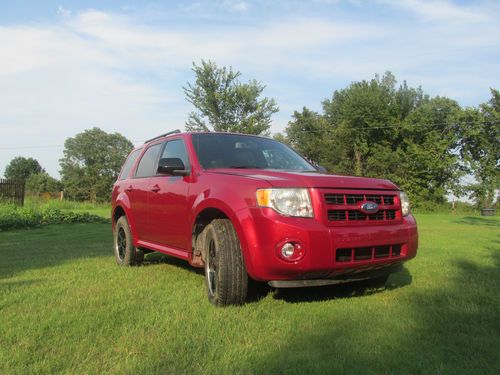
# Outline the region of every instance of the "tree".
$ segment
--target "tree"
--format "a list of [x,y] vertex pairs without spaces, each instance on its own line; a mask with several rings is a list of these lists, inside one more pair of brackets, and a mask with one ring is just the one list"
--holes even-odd
[[292,147],[310,160],[330,170],[334,169],[335,157],[332,152],[332,139],[328,133],[328,124],[324,117],[316,112],[312,111],[303,106],[302,112],[295,111],[285,130],[287,141]]
[[46,192],[51,193],[55,193],[59,192],[64,189],[62,183],[45,172],[39,172],[41,173],[32,174],[26,181],[26,191],[32,194],[38,195]]
[[5,169],[4,175],[6,179],[19,180],[26,180],[33,174],[39,173],[43,171],[43,169],[37,160],[33,158],[28,158],[20,156],[12,159]]
[[277,141],[285,144],[290,145],[290,143],[288,139],[283,133],[279,132],[277,133],[275,133],[272,138]]
[[367,174],[366,163],[374,144],[380,144],[385,141],[392,145],[396,130],[386,125],[397,123],[398,117],[395,99],[395,78],[389,71],[381,78],[377,76],[369,81],[354,82],[348,88],[335,91],[331,100],[324,100],[323,107],[326,119],[335,133],[330,136],[336,139],[335,152],[340,164],[339,166],[340,172],[346,172],[361,176]]
[[202,60],[201,65],[192,64],[196,79],[194,85],[188,82],[186,87],[183,87],[187,100],[194,105],[196,111],[190,113],[186,124],[186,131],[209,131],[210,126],[214,131],[227,132],[235,132],[253,134],[267,134],[271,124],[271,116],[279,110],[274,99],[266,98],[259,99],[265,87],[256,80],[252,80],[247,83],[241,83],[238,79],[242,73],[225,67],[219,68],[214,62]]
[[405,82],[398,86],[396,78],[388,71],[380,78],[377,74],[374,79],[368,81],[354,82],[346,88],[334,91],[332,98],[323,102],[323,114],[318,114],[305,108],[300,112],[295,112],[285,131],[288,140],[296,149],[325,166],[331,171],[337,173],[390,179],[407,191],[415,205],[431,206],[443,202],[447,191],[459,193],[459,178],[463,175],[464,171],[460,163],[458,150],[459,136],[457,117],[461,110],[456,102],[447,98],[438,97],[430,99],[420,88],[410,88]]
[[76,200],[103,201],[109,200],[112,186],[120,171],[123,162],[133,147],[132,143],[120,133],[107,133],[98,128],[94,127],[76,135],[72,138],[68,138],[65,142],[64,156],[60,161],[62,181],[66,196]]
[[457,151],[459,139],[459,133],[457,127],[457,118],[461,109],[456,101],[442,97],[436,97],[423,104],[411,112],[404,121],[401,130],[401,136],[402,140],[399,146],[401,169],[402,173],[394,179],[418,204],[430,206],[436,203],[444,203],[445,194],[451,191],[458,195],[459,178],[465,174],[459,163],[459,155]]
[[481,104],[479,108],[470,108],[466,109],[461,113],[460,120],[462,125],[460,128],[461,133],[460,152],[464,163],[470,173],[474,176],[476,183],[468,185],[466,188],[470,191],[471,197],[476,203],[477,207],[490,207],[494,204],[496,191],[500,188],[500,91],[491,88],[492,97],[487,103]]

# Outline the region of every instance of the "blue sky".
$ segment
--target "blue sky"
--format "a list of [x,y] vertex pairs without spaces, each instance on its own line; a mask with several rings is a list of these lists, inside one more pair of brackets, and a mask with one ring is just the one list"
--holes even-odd
[[257,79],[266,85],[265,95],[276,99],[281,111],[273,117],[272,132],[282,131],[294,111],[306,106],[319,111],[323,100],[353,81],[371,78],[390,70],[400,82],[406,80],[410,86],[421,86],[427,94],[449,96],[464,106],[475,106],[489,99],[489,87],[500,88],[500,1],[352,0],[254,1],[247,0],[135,2],[111,1],[0,1],[0,176],[9,161],[16,156],[36,157],[50,174],[57,177],[65,139],[95,125],[109,132],[117,131],[137,143],[163,132],[183,127],[191,105],[185,101],[182,86],[192,79],[191,62],[210,58],[220,65],[230,65],[243,73],[242,80]]

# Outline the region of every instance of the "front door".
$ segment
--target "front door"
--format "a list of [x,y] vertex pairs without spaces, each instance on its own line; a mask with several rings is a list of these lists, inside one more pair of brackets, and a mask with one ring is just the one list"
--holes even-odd
[[[191,232],[188,223],[188,219],[190,208],[187,202],[191,175],[181,176],[156,175],[149,180],[149,207],[148,212],[149,240],[156,243],[185,250],[189,248],[191,237]],[[184,141],[184,139],[177,139],[169,140],[164,148],[160,158],[178,158],[182,160],[187,170],[190,170],[190,164]]]

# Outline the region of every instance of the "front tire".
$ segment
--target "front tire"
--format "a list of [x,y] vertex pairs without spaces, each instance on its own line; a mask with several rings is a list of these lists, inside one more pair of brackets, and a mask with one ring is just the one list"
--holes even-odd
[[126,216],[121,216],[116,222],[114,234],[114,250],[116,263],[121,266],[133,266],[142,264],[144,257],[144,253],[142,250],[138,249],[133,246],[132,235],[128,221]]
[[248,277],[239,241],[233,226],[229,219],[216,219],[206,226],[203,232],[203,241],[205,268],[205,275],[208,298],[210,302],[217,306],[238,305],[242,304],[247,300],[248,284]]

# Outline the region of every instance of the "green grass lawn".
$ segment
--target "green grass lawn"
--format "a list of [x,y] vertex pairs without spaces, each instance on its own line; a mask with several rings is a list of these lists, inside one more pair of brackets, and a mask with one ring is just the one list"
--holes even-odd
[[241,307],[216,308],[208,304],[205,294],[203,274],[172,258],[150,253],[146,265],[138,268],[120,269],[114,262],[110,225],[101,224],[69,224],[0,233],[0,374],[55,373],[79,374],[110,373],[130,374],[253,373],[260,374],[403,373],[422,374],[439,373],[500,374],[500,218],[435,215],[418,215],[420,238],[419,254],[400,273],[392,275],[385,290],[363,290],[353,287],[330,287],[269,292],[264,298]]

